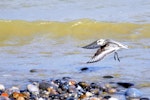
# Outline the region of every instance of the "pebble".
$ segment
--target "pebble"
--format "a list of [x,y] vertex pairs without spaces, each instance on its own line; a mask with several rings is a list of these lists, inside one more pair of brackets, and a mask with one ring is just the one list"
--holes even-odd
[[117,84],[125,88],[131,88],[129,87],[134,86],[134,84],[133,83],[121,82],[117,82]]
[[126,90],[125,95],[129,98],[139,98],[143,95],[142,94],[138,89],[134,88],[130,88]]
[[119,100],[119,99],[112,97],[107,100]]
[[32,82],[26,86],[26,89],[22,90],[20,90],[20,88],[16,86],[12,86],[11,88],[7,88],[7,90],[3,84],[0,84],[0,100],[148,100],[150,99],[145,97],[143,98],[142,99],[142,94],[138,89],[131,87],[130,88],[131,84],[125,83],[128,86],[122,87],[119,82],[91,82],[91,83],[83,81],[78,82],[78,81],[73,79],[69,77],[64,77],[60,79],[57,79],[47,80],[36,82]]
[[86,71],[90,69],[88,67],[84,67],[79,70],[84,71]]
[[28,91],[36,95],[39,94],[39,87],[38,86],[33,84],[31,84],[27,85],[27,87]]
[[1,91],[5,90],[5,86],[2,84],[0,84],[0,89]]
[[103,76],[103,78],[110,79],[115,77],[111,76],[107,75],[109,76]]
[[50,83],[46,82],[42,82],[40,83],[39,84],[39,89],[46,90],[50,87]]

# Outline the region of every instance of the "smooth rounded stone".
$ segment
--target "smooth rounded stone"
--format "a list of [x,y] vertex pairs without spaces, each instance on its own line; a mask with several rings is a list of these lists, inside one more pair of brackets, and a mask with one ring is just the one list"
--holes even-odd
[[33,84],[31,84],[27,85],[27,87],[28,91],[36,95],[39,94],[39,87],[38,86]]
[[40,98],[37,100],[44,100],[46,99]]
[[4,97],[9,97],[9,94],[6,92],[4,92],[0,95]]
[[7,90],[8,94],[12,94],[14,92],[20,93],[20,91],[19,87],[14,86],[12,87],[11,88]]
[[15,97],[15,99],[19,97],[20,93],[16,92],[13,92],[12,95],[14,99]]
[[78,91],[83,92],[84,92],[83,88],[79,85],[77,85],[76,88]]
[[75,86],[77,83],[77,81],[72,79],[70,79],[69,81],[68,79],[68,84],[71,86]]
[[30,71],[31,73],[40,72],[45,72],[47,70],[41,69],[31,69]]
[[79,85],[85,90],[91,87],[90,86],[88,83],[84,82],[79,82],[78,85]]
[[96,97],[90,97],[89,100],[102,100],[102,98]]
[[108,88],[107,92],[111,94],[113,94],[117,92],[117,89],[115,88]]
[[15,100],[25,100],[25,98],[20,96],[21,97],[19,97]]
[[5,90],[5,86],[2,84],[0,84],[0,90],[4,91]]
[[108,76],[103,76],[103,78],[108,79],[115,78],[113,76],[107,75]]
[[51,94],[49,95],[54,95],[58,94],[56,90],[57,89],[52,88],[54,87],[49,87],[48,89],[47,87],[47,91]]
[[88,67],[84,67],[79,70],[84,71],[86,71],[90,69]]
[[90,92],[86,92],[86,96],[89,97],[93,96],[94,95]]
[[46,82],[42,82],[40,83],[39,84],[39,89],[46,90],[50,87],[50,84]]
[[104,96],[103,99],[107,99],[111,98],[111,96]]
[[150,100],[149,98],[140,98],[140,100]]
[[123,99],[119,99],[112,97],[107,100],[121,100]]
[[138,89],[134,88],[130,88],[126,90],[125,95],[129,98],[139,98],[143,95],[142,94]]
[[117,82],[117,84],[125,88],[131,88],[129,87],[134,86],[134,84],[132,83],[121,82]]
[[126,100],[126,98],[124,94],[117,93],[115,94],[109,95],[112,97],[117,99],[118,100]]

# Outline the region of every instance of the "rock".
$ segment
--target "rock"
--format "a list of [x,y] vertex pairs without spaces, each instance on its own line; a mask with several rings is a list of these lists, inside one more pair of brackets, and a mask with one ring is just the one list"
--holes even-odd
[[54,95],[58,94],[56,90],[57,89],[52,88],[54,87],[50,87],[46,90],[52,95]]
[[108,88],[108,93],[113,94],[117,92],[117,89],[113,88]]
[[107,75],[109,76],[103,76],[103,78],[110,79],[110,78],[114,78],[115,77],[111,76]]
[[37,100],[44,100],[46,99],[40,98]]
[[118,99],[116,98],[112,97],[107,100],[120,100],[122,99]]
[[87,89],[91,87],[90,86],[88,83],[84,82],[79,82],[78,85],[80,85],[83,89]]
[[90,97],[89,100],[101,100],[101,98],[95,97]]
[[70,79],[69,81],[68,79],[68,84],[71,86],[75,86],[77,83],[77,81],[72,79]]
[[46,82],[42,82],[40,83],[39,84],[39,89],[46,90],[50,87],[50,84]]
[[120,100],[126,100],[126,98],[124,94],[122,93],[116,93],[110,96],[112,96],[112,97],[117,99]]
[[19,87],[15,86],[11,87],[11,88],[7,90],[8,94],[12,94],[14,92],[20,93],[20,91]]
[[39,94],[39,90],[38,86],[33,84],[31,84],[27,85],[27,87],[28,91],[36,95]]
[[90,92],[86,92],[86,97],[91,97],[93,94]]
[[31,73],[38,72],[38,70],[36,69],[31,69],[30,71]]
[[149,98],[140,98],[140,100],[150,100]]
[[142,94],[138,89],[134,88],[130,88],[126,90],[125,95],[129,98],[139,98],[143,95]]
[[[119,83],[113,82],[94,82],[90,83],[82,81],[78,82],[76,80],[69,78],[65,77],[67,78],[55,79],[57,80],[53,79],[46,81],[38,82],[40,81],[34,82],[31,83],[33,84],[28,84],[26,89],[22,90],[15,86],[9,89],[5,89],[2,85],[0,92],[0,100],[149,100],[149,98],[143,98],[142,94],[139,90],[135,88],[131,88],[132,84],[117,82]],[[120,86],[122,85],[125,87],[131,87],[126,90]]]
[[120,82],[117,83],[117,84],[125,88],[131,88],[129,87],[134,86],[134,84],[132,83]]
[[2,84],[0,84],[0,90],[3,91],[5,90],[5,86]]
[[25,100],[25,98],[20,96],[15,100]]
[[86,71],[90,69],[88,67],[84,67],[79,70],[84,71]]
[[104,96],[103,99],[107,99],[111,98],[111,96]]
[[40,72],[45,72],[47,70],[41,69],[31,69],[30,71],[31,73]]
[[9,97],[9,94],[5,92],[4,92],[0,95],[4,97]]
[[16,92],[13,92],[12,95],[14,99],[15,97],[15,99],[19,97],[20,93]]

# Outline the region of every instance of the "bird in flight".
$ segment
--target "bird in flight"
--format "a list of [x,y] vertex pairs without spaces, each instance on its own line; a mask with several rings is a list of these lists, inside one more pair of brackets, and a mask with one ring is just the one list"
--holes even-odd
[[119,56],[118,55],[117,50],[122,49],[128,49],[128,46],[126,45],[124,45],[116,41],[109,39],[100,39],[96,41],[95,41],[92,43],[88,45],[83,47],[83,48],[88,49],[94,49],[99,48],[92,58],[91,59],[91,60],[86,63],[92,63],[97,62],[101,60],[106,56],[109,54],[113,53],[114,51],[114,59],[119,61],[120,62]]

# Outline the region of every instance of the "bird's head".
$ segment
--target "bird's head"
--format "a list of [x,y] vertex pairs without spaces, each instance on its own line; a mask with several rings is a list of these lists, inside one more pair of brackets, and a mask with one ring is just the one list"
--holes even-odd
[[98,45],[102,46],[106,44],[106,39],[100,39],[98,40],[97,41],[97,45]]
[[95,49],[105,45],[108,41],[106,40],[108,39],[100,39],[98,40],[97,40],[88,45],[87,45],[82,48],[89,49]]

